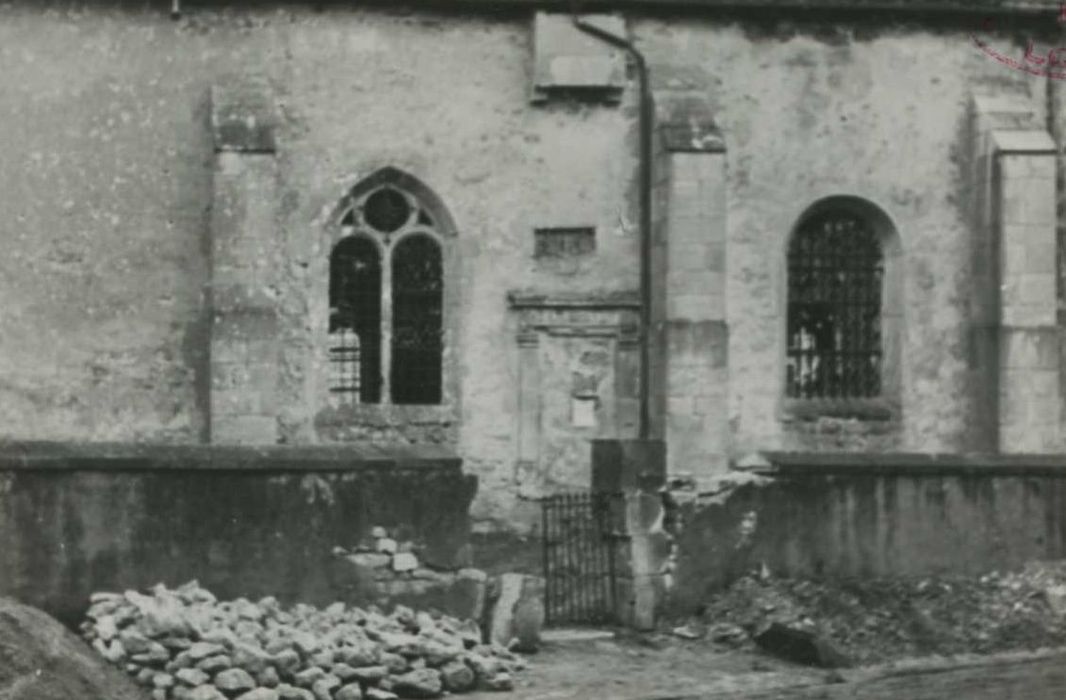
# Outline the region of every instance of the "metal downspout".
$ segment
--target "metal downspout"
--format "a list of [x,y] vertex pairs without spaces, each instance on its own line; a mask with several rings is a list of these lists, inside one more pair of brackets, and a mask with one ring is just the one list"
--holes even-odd
[[640,94],[639,139],[640,262],[641,327],[640,345],[641,355],[639,385],[639,437],[643,440],[648,439],[650,431],[650,347],[651,325],[651,285],[652,173],[652,135],[654,108],[645,58],[632,42],[583,21],[579,16],[579,3],[574,1],[571,10],[571,18],[576,28],[628,53],[632,57],[637,69]]

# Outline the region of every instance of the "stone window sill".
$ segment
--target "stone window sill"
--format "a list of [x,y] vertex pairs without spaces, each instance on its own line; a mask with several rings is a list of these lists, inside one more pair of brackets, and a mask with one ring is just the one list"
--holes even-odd
[[405,405],[383,404],[353,404],[351,405],[331,406],[323,410],[317,418],[316,424],[334,426],[357,425],[375,426],[422,425],[449,425],[457,422],[455,408],[450,405]]
[[800,399],[788,398],[783,401],[782,410],[782,421],[787,422],[813,422],[823,418],[844,419],[854,419],[862,421],[899,421],[900,411],[898,403],[886,398],[846,399]]

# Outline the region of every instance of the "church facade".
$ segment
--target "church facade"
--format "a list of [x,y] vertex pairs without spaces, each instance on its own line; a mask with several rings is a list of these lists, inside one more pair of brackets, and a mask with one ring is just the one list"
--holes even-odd
[[248,445],[367,444],[458,455],[480,484],[473,515],[492,527],[521,526],[539,496],[589,486],[589,440],[644,437],[666,441],[668,473],[709,481],[755,450],[1051,454],[1066,450],[1061,231],[1066,85],[1057,68],[1058,6],[1053,3],[908,3],[656,1],[589,2],[573,16],[562,3],[472,1],[396,4],[262,3],[167,3],[5,3],[0,6],[0,211],[5,253],[0,260],[0,431],[11,440]]

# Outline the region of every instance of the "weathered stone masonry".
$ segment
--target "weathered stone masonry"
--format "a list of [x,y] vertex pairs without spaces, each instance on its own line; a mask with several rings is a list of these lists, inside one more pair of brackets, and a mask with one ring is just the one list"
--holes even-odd
[[[632,438],[637,414],[638,273],[636,89],[620,52],[568,31],[567,17],[537,21],[533,4],[360,8],[287,5],[191,8],[175,22],[158,8],[10,3],[0,7],[1,227],[11,253],[0,260],[0,417],[7,437],[61,441],[200,442],[307,445],[345,441],[443,446],[480,479],[474,514],[489,527],[525,527],[530,496],[589,484],[589,438]],[[1065,400],[1056,304],[1054,178],[1061,175],[1061,90],[989,59],[971,44],[967,21],[913,14],[904,26],[875,13],[733,12],[675,12],[664,4],[655,9],[624,3],[608,23],[625,31],[647,58],[658,111],[653,299],[653,434],[668,441],[669,470],[708,480],[740,456],[759,449],[940,452],[1061,450]],[[395,171],[419,182],[449,216],[445,405],[334,412],[323,392],[328,263],[336,212],[353,188],[375,174]],[[811,206],[836,197],[881,213],[899,243],[891,261],[895,301],[882,309],[895,331],[893,408],[885,416],[833,411],[794,416],[782,398],[788,238]],[[536,230],[590,230],[578,256],[537,259]],[[1055,19],[1052,10],[1023,16],[1034,27]],[[1024,47],[1004,32],[996,40]]]
[[275,302],[278,292],[277,269],[282,263],[276,247],[278,184],[275,132],[277,120],[274,94],[266,82],[233,78],[211,90],[211,118],[215,152],[214,197],[211,226],[212,256],[211,302],[212,306],[210,440],[220,444],[276,444],[278,440],[278,402],[279,320]]

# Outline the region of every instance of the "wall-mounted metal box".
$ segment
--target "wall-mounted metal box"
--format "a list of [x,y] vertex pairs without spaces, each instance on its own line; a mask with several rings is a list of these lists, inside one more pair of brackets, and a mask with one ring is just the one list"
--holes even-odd
[[[620,99],[626,83],[626,57],[624,52],[576,28],[570,15],[537,12],[534,21],[532,102],[545,102],[554,94],[582,95],[590,98],[616,102]],[[626,24],[622,17],[598,14],[581,16],[583,20],[619,37],[626,37]]]

